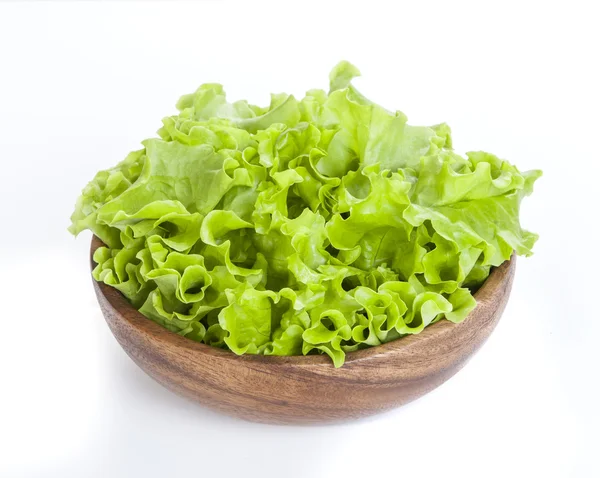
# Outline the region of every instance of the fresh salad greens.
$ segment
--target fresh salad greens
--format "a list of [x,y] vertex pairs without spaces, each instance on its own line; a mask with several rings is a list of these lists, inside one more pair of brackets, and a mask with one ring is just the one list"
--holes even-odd
[[274,94],[268,107],[253,106],[244,101],[228,103],[221,84],[206,84],[178,101],[179,114],[165,118],[157,137],[143,141],[143,149],[131,153],[114,168],[98,173],[83,191],[72,217],[71,233],[77,234],[88,228],[107,245],[96,250],[94,278],[120,290],[143,315],[182,336],[241,354],[289,355],[327,353],[337,368],[343,364],[346,353],[421,332],[423,328],[443,318],[460,323],[476,305],[472,293],[488,277],[491,267],[499,265],[513,254],[529,255],[537,236],[520,228],[518,207],[542,172],[525,172],[486,152],[470,152],[464,158],[453,151],[449,127],[445,123],[429,127],[408,125],[404,113],[390,112],[366,99],[350,83],[359,70],[343,61],[330,73],[330,91],[310,90],[301,101],[288,94]]

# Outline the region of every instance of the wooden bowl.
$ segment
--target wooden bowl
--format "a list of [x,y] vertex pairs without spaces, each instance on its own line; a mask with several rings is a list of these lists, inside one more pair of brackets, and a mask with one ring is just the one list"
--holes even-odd
[[[284,357],[247,355],[238,356],[231,352],[196,342],[171,332],[150,320],[134,309],[116,289],[94,281],[94,287],[103,314],[113,334],[130,358],[156,381],[176,393],[224,413],[252,421],[285,424],[319,423],[363,417],[394,408],[416,399],[436,388],[456,373],[481,346],[496,326],[506,305],[512,285],[516,261],[514,255],[511,260],[496,268],[475,295],[478,305],[465,321],[457,325],[444,320],[427,327],[423,332],[382,345],[354,352],[348,353],[345,364],[339,369],[334,368],[329,357],[321,355]],[[92,242],[92,254],[102,243],[95,237]]]

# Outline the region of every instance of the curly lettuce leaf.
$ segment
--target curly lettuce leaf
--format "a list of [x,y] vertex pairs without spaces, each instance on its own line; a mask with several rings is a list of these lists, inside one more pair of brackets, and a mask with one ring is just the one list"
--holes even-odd
[[431,126],[410,126],[404,113],[389,111],[367,99],[351,84],[360,71],[348,62],[341,62],[331,72],[329,93],[313,88],[300,101],[288,94],[274,94],[265,108],[242,101],[228,102],[221,84],[205,84],[177,102],[178,114],[164,118],[158,137],[143,141],[143,149],[132,153],[114,168],[99,172],[83,191],[71,218],[73,235],[89,229],[106,244],[95,252],[93,278],[119,290],[147,318],[184,337],[239,354],[291,355],[326,353],[336,367],[342,366],[347,353],[421,332],[426,326],[444,319],[457,323],[465,319],[476,304],[473,293],[486,279],[491,270],[514,254],[530,255],[537,236],[521,228],[518,213],[522,199],[531,193],[540,171],[522,172],[508,162],[486,152],[470,152],[464,157],[454,152],[450,129],[445,123]]

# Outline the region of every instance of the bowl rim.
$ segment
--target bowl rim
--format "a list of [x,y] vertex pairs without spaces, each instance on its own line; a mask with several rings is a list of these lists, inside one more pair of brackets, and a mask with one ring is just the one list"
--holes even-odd
[[[238,355],[231,351],[192,340],[169,330],[144,316],[128,302],[126,298],[117,289],[91,278],[99,300],[101,296],[121,319],[127,322],[128,326],[159,341],[166,342],[171,346],[190,352],[203,354],[219,359],[241,361],[251,364],[309,367],[334,367],[331,358],[325,354],[285,356],[244,354]],[[516,262],[516,254],[512,253],[511,258],[497,267],[493,267],[488,277],[474,295],[477,305],[461,323],[455,323],[444,319],[426,327],[420,333],[410,335],[382,344],[346,353],[344,364],[339,371],[353,364],[396,352],[405,352],[411,348],[449,333],[459,327],[465,327],[477,316],[477,312],[490,306],[499,289],[513,278]],[[92,271],[96,264],[93,258],[94,252],[105,244],[94,234],[91,241],[90,254],[90,265]]]

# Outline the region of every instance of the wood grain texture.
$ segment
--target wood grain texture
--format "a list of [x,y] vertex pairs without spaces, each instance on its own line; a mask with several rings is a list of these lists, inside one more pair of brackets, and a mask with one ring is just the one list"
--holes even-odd
[[[284,424],[318,423],[350,419],[371,415],[405,404],[431,391],[459,371],[490,335],[499,320],[508,300],[514,275],[516,261],[515,256],[494,271],[475,295],[478,305],[463,323],[455,324],[444,320],[432,325],[419,334],[368,349],[348,353],[344,366],[336,370],[327,356],[286,357],[246,355],[242,356],[187,339],[169,331],[141,315],[116,289],[94,281],[94,287],[103,314],[113,334],[131,359],[154,379],[174,392],[224,413],[253,421]],[[102,243],[95,237],[92,242],[92,253]]]

